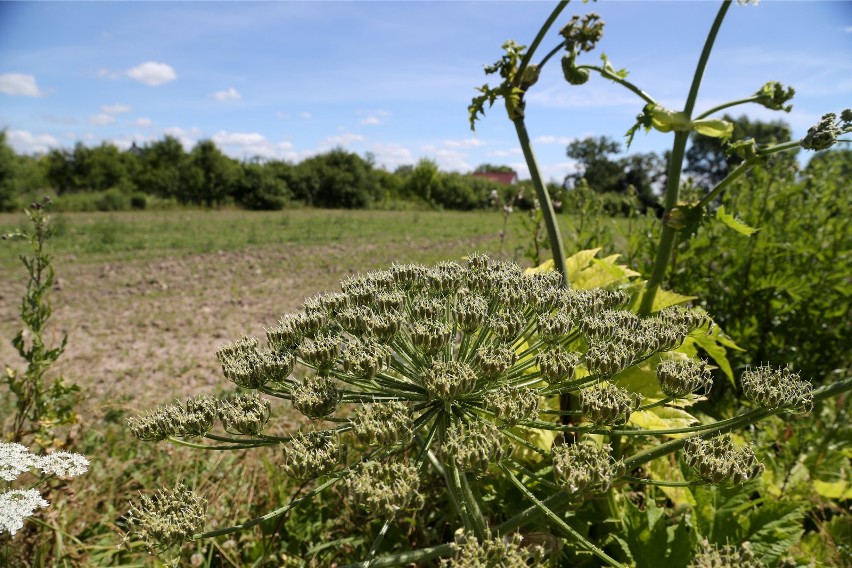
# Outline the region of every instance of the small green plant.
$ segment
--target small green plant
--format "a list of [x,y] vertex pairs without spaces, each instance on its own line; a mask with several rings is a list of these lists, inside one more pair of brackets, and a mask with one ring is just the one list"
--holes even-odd
[[15,396],[15,409],[9,434],[12,440],[19,441],[29,435],[34,435],[37,443],[44,447],[54,447],[53,427],[76,422],[75,406],[79,397],[79,387],[67,383],[60,377],[51,380],[47,378],[48,370],[63,353],[67,343],[67,336],[63,335],[61,342],[55,346],[47,346],[45,333],[53,309],[48,296],[55,280],[55,273],[47,246],[53,229],[46,211],[51,199],[46,199],[32,204],[26,214],[30,224],[30,229],[3,235],[3,239],[19,239],[27,242],[31,249],[31,256],[21,254],[20,258],[27,270],[28,276],[26,291],[21,302],[20,315],[25,328],[18,332],[11,342],[19,354],[27,363],[27,367],[22,373],[7,366],[5,373],[6,381],[10,390]]

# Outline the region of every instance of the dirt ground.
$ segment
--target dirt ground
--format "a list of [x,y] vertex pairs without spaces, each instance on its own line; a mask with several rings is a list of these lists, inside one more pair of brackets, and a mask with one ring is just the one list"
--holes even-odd
[[[65,332],[68,336],[68,348],[53,370],[85,388],[86,402],[82,408],[90,420],[105,412],[121,410],[132,414],[153,406],[193,394],[230,389],[231,385],[222,377],[214,353],[219,346],[244,334],[260,337],[283,314],[300,308],[303,299],[324,290],[336,290],[341,279],[353,273],[389,265],[392,261],[431,262],[440,258],[456,258],[476,248],[476,240],[422,244],[416,249],[384,244],[353,247],[338,245],[319,247],[267,247],[234,252],[191,254],[157,260],[136,260],[94,263],[59,257],[56,262],[57,282],[51,298],[54,309],[49,336],[55,342]],[[25,281],[24,267],[20,266],[15,274],[4,274],[0,282],[0,365],[23,369],[23,363],[9,342],[20,327],[18,308]]]

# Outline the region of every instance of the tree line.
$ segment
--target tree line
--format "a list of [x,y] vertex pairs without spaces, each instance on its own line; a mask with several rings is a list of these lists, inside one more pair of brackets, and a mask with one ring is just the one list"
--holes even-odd
[[[433,160],[424,159],[391,172],[377,167],[369,153],[363,157],[339,147],[295,164],[279,160],[236,160],[224,154],[211,140],[201,140],[188,152],[178,139],[171,136],[123,151],[107,141],[93,148],[78,142],[73,148],[54,148],[45,154],[34,156],[17,154],[6,141],[6,133],[0,130],[0,210],[15,210],[49,189],[60,198],[86,194],[96,195],[96,209],[144,208],[153,200],[195,206],[217,207],[235,205],[249,209],[275,210],[295,205],[331,208],[386,208],[412,206],[466,210],[509,204],[525,209],[534,207],[534,191],[523,182],[508,186],[483,177],[441,171]],[[578,167],[559,184],[548,185],[553,199],[558,203],[571,191],[581,185],[608,198],[606,212],[615,216],[636,209],[661,211],[657,196],[664,185],[668,154],[638,153],[622,156],[620,143],[604,136],[574,140],[565,151]],[[719,140],[693,135],[684,170],[698,189],[708,189],[718,182],[737,164],[738,157],[727,155]],[[725,116],[735,124],[735,139],[753,138],[759,143],[790,141],[790,127],[781,121],[763,122]],[[507,166],[483,164],[475,172],[512,172]],[[789,156],[778,159],[796,160]]]

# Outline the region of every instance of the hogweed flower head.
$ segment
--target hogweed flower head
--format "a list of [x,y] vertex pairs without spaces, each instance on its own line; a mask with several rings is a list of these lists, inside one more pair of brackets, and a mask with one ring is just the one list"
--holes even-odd
[[713,545],[705,538],[701,545],[701,549],[691,562],[688,568],[764,568],[765,564],[756,557],[748,541],[744,542],[737,546],[731,544],[722,546]]
[[607,444],[600,446],[590,442],[582,442],[569,445],[556,445],[552,451],[552,457],[557,483],[563,485],[570,494],[580,494],[588,491],[603,492],[608,490],[614,480],[624,474],[623,462],[612,459],[612,448]]
[[809,382],[801,380],[798,374],[786,369],[780,369],[767,366],[763,366],[744,371],[741,379],[744,396],[749,400],[763,407],[773,409],[786,408],[792,410],[802,408],[810,409],[813,404],[813,386]]
[[346,486],[350,499],[368,512],[380,517],[391,518],[401,511],[411,508],[418,508],[423,505],[422,496],[418,493],[420,480],[416,467],[401,462],[388,462],[368,461],[358,465],[346,481]]
[[726,434],[707,440],[695,437],[687,440],[683,447],[683,454],[686,464],[702,479],[712,484],[716,484],[729,480],[736,485],[743,483],[760,475],[765,468],[757,459],[753,451],[747,447],[736,447],[730,435]]
[[460,469],[480,474],[484,474],[492,463],[496,463],[508,455],[508,451],[504,446],[503,436],[492,423],[484,421],[479,421],[471,423],[453,423],[446,431],[446,438],[443,444],[444,451],[453,460]]
[[269,402],[253,393],[245,395],[240,395],[229,400],[224,400],[220,402],[218,410],[219,417],[224,427],[228,431],[250,436],[255,436],[261,433],[264,427],[270,418],[271,406]]
[[22,490],[17,489],[0,493],[0,535],[4,531],[9,532],[13,537],[18,530],[22,528],[24,519],[33,515],[37,509],[49,507],[49,502],[43,498],[38,490],[34,489]]
[[146,542],[149,548],[154,549],[160,548],[167,549],[192,540],[193,535],[201,531],[204,525],[207,506],[206,500],[180,483],[174,490],[163,489],[152,495],[141,495],[138,503],[132,504],[126,518],[131,531]]
[[661,360],[656,369],[657,377],[662,391],[668,396],[674,398],[681,398],[698,390],[703,390],[706,394],[712,388],[713,380],[706,362],[689,359],[672,359]]
[[360,405],[354,411],[351,420],[353,433],[360,442],[366,445],[376,445],[387,446],[408,441],[412,427],[412,420],[405,403],[398,401],[391,401]]
[[626,423],[631,413],[638,408],[641,401],[640,395],[626,391],[607,382],[603,382],[583,390],[579,393],[583,415],[589,421],[597,425],[620,425]]
[[284,447],[284,461],[282,468],[288,476],[297,479],[309,479],[327,474],[335,469],[339,462],[339,440],[336,434],[317,431],[305,434],[301,433],[294,435]]
[[502,537],[496,536],[485,539],[481,542],[474,536],[458,532],[452,545],[453,551],[453,557],[449,560],[442,560],[441,566],[451,568],[527,568],[532,565],[540,565],[545,555],[543,548],[539,546],[522,547],[523,538],[520,534],[516,533]]

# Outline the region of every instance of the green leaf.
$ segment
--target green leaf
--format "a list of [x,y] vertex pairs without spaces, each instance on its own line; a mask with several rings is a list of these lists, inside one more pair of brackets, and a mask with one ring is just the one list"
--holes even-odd
[[724,140],[729,138],[733,133],[733,123],[720,119],[699,119],[692,122],[692,129],[702,135],[713,138],[718,138]]
[[687,337],[682,345],[677,350],[693,356],[697,354],[696,346],[704,350],[707,354],[724,373],[735,387],[735,381],[732,368],[728,359],[726,348],[743,351],[737,344],[726,335],[717,324],[713,323],[710,328],[706,333],[702,332],[692,334]]
[[785,500],[767,501],[750,511],[745,517],[745,524],[746,530],[741,541],[745,540],[749,541],[756,557],[761,558],[765,565],[772,566],[798,542],[804,532],[802,525],[803,514],[806,508],[804,504]]
[[[642,410],[634,412],[630,415],[629,422],[637,427],[644,428],[650,430],[659,430],[679,428],[684,428],[695,424],[699,421],[686,411],[678,408],[674,408],[666,406],[652,408],[648,410]],[[686,434],[666,434],[665,436],[672,438],[681,438]]]
[[622,79],[626,78],[628,76],[629,72],[624,68],[616,70],[605,53],[601,53],[600,59],[601,59],[603,63],[603,67],[605,71]]
[[731,214],[725,211],[724,205],[721,205],[716,212],[716,218],[729,228],[745,236],[750,236],[758,231],[759,229],[750,227],[741,221],[737,219]]
[[624,530],[619,540],[628,547],[636,568],[656,568],[662,566],[674,568],[686,567],[691,559],[691,551],[696,540],[686,517],[682,518],[674,525],[664,514],[666,509],[658,508],[653,499],[648,499],[644,512],[625,498],[622,518]]
[[752,481],[742,485],[734,487],[712,486],[699,486],[691,489],[694,503],[693,509],[698,530],[701,535],[712,543],[723,545],[742,542],[745,529],[741,511],[750,506],[750,495],[758,486],[758,481]]

